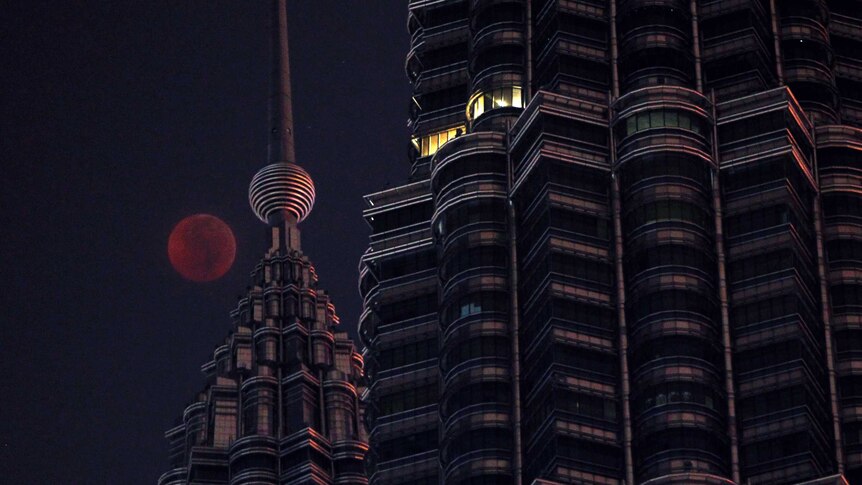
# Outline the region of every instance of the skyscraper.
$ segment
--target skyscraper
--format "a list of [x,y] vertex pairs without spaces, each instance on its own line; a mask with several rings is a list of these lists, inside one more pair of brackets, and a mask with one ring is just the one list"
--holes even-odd
[[365,216],[374,233],[359,268],[364,307],[360,323],[369,386],[364,395],[370,446],[367,462],[370,484],[528,484],[532,483],[651,484],[862,483],[862,2],[850,0],[747,1],[617,0],[410,0],[406,19],[412,42],[404,65],[415,93],[409,102],[410,172],[405,184],[366,196]]
[[268,249],[252,273],[251,287],[231,314],[235,327],[202,368],[207,380],[205,389],[194,396],[175,426],[166,433],[170,446],[170,470],[161,476],[158,485],[193,484],[367,484],[362,461],[367,448],[359,400],[363,361],[345,332],[336,332],[339,321],[328,295],[317,286],[318,279],[311,261],[301,251],[298,223],[308,215],[314,202],[314,186],[308,174],[295,163],[285,0],[273,0],[273,74],[269,163],[254,176],[249,189],[249,201],[256,215],[268,226]]

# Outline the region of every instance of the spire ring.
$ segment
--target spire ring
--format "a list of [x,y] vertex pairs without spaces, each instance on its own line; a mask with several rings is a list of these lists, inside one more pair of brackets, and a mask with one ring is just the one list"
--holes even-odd
[[252,179],[249,188],[249,202],[253,211],[260,220],[266,223],[272,222],[274,216],[286,212],[296,217],[297,222],[304,220],[311,211],[315,200],[315,189],[312,179],[305,170],[296,164],[280,162],[268,165],[259,170]]

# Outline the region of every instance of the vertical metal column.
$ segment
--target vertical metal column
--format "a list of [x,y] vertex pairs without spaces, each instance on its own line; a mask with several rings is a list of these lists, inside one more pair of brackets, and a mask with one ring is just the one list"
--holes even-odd
[[277,404],[278,408],[277,415],[277,429],[276,434],[278,442],[277,453],[277,477],[278,483],[281,483],[281,477],[282,473],[281,464],[281,443],[283,436],[283,421],[284,417],[283,410],[283,364],[285,360],[283,343],[284,321],[284,293],[279,294],[279,301],[280,305],[278,319],[278,327],[279,331],[278,340],[278,348],[276,352],[277,360],[277,377],[278,381],[277,394]]
[[[621,218],[621,206],[619,182],[616,173],[616,149],[611,120],[609,119],[610,132],[609,140],[611,160],[611,173],[612,207],[614,231],[614,253],[618,324],[618,350],[619,354],[621,390],[622,398],[621,403],[623,419],[623,447],[626,485],[635,485],[634,468],[632,452],[632,434],[630,404],[630,382],[627,357],[628,344],[625,303],[626,299],[623,262],[623,244]],[[609,104],[609,117],[612,118],[611,111]]]
[[776,74],[779,86],[784,84],[783,66],[781,57],[780,34],[776,8],[775,0],[769,0],[772,33],[773,35],[773,40],[775,63]]
[[610,0],[610,18],[609,22],[610,26],[611,69],[612,85],[612,90],[611,103],[620,96],[619,87],[618,50],[618,41],[616,23],[617,8],[616,7],[616,0]]
[[828,290],[825,255],[823,243],[823,227],[821,201],[821,194],[819,184],[819,170],[816,147],[816,133],[812,128],[812,138],[815,146],[814,155],[815,180],[817,181],[816,193],[813,202],[813,213],[815,229],[818,274],[820,290],[821,306],[821,312],[824,328],[825,357],[826,361],[829,390],[830,407],[833,426],[835,457],[837,468],[837,472],[843,474],[845,469],[842,439],[842,432],[837,393],[837,387],[833,344],[830,301]]
[[699,23],[697,11],[697,4],[696,0],[690,0],[690,6],[693,52],[695,64],[695,71],[696,91],[703,92],[702,70],[701,59],[700,37],[699,32]]
[[623,420],[623,449],[625,473],[625,484],[635,485],[632,449],[632,435],[630,401],[630,382],[627,357],[628,345],[625,304],[626,300],[624,279],[620,189],[616,171],[616,149],[613,128],[613,105],[620,93],[618,58],[619,54],[616,22],[617,10],[617,0],[611,0],[609,13],[611,61],[611,91],[608,104],[609,148],[611,171],[612,206],[614,233],[614,254],[618,325],[618,346],[620,369],[621,403]]
[[736,483],[740,483],[739,451],[738,434],[736,424],[735,389],[732,358],[733,352],[730,329],[728,295],[726,273],[726,259],[723,244],[722,210],[720,184],[720,164],[718,154],[718,138],[714,91],[710,95],[712,119],[712,154],[714,165],[712,170],[713,208],[714,214],[715,248],[717,259],[719,296],[723,352],[724,356],[725,388],[727,399],[727,431],[730,439],[731,467],[732,480]]
[[520,389],[520,354],[519,331],[520,323],[518,293],[518,268],[516,218],[512,195],[512,190],[514,175],[510,153],[511,133],[511,123],[507,123],[507,154],[507,208],[509,227],[509,248],[510,252],[509,273],[510,299],[510,328],[512,355],[512,375],[513,423],[513,440],[514,450],[513,463],[514,485],[521,485],[523,464],[521,425],[522,419]]
[[532,37],[533,33],[532,18],[532,0],[526,0],[526,49],[526,64],[525,68],[526,72],[526,86],[523,88],[526,95],[522,105],[526,106],[532,98],[533,90],[533,71],[532,48]]

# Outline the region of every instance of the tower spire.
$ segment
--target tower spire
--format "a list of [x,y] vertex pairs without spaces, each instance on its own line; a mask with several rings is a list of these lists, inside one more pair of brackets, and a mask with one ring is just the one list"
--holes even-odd
[[252,209],[259,219],[271,226],[284,222],[294,229],[290,232],[296,235],[295,248],[298,249],[298,233],[295,229],[296,224],[304,219],[310,212],[313,206],[315,197],[315,189],[312,179],[296,162],[294,140],[287,28],[286,0],[273,0],[272,25],[272,37],[273,69],[270,105],[270,135],[268,159],[268,165],[259,170],[252,180],[249,187],[249,201]]
[[286,0],[273,0],[272,25],[272,55],[273,63],[270,109],[270,126],[269,163],[277,163],[281,162],[296,163],[294,144],[292,101],[289,55],[286,4]]

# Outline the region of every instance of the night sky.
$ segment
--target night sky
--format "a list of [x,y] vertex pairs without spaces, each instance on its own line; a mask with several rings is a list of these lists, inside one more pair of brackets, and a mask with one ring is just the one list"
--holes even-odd
[[[249,283],[249,273],[265,250],[265,229],[247,206],[247,185],[256,170],[266,164],[269,73],[269,0],[46,1],[22,0],[3,3],[0,36],[0,259],[2,314],[0,322],[0,484],[152,484],[167,467],[167,445],[162,435],[204,383],[200,368],[231,328],[229,313]],[[402,68],[409,43],[404,0],[291,0],[288,5],[298,161],[315,179],[318,197],[315,208],[303,225],[303,248],[315,264],[323,287],[332,294],[344,327],[354,333],[361,305],[357,288],[357,266],[370,232],[361,217],[362,195],[404,182],[408,173],[406,120],[410,89]],[[187,215],[204,212],[218,216],[232,227],[238,243],[236,262],[226,276],[212,283],[185,282],[172,268],[166,254],[167,238],[174,224]]]

